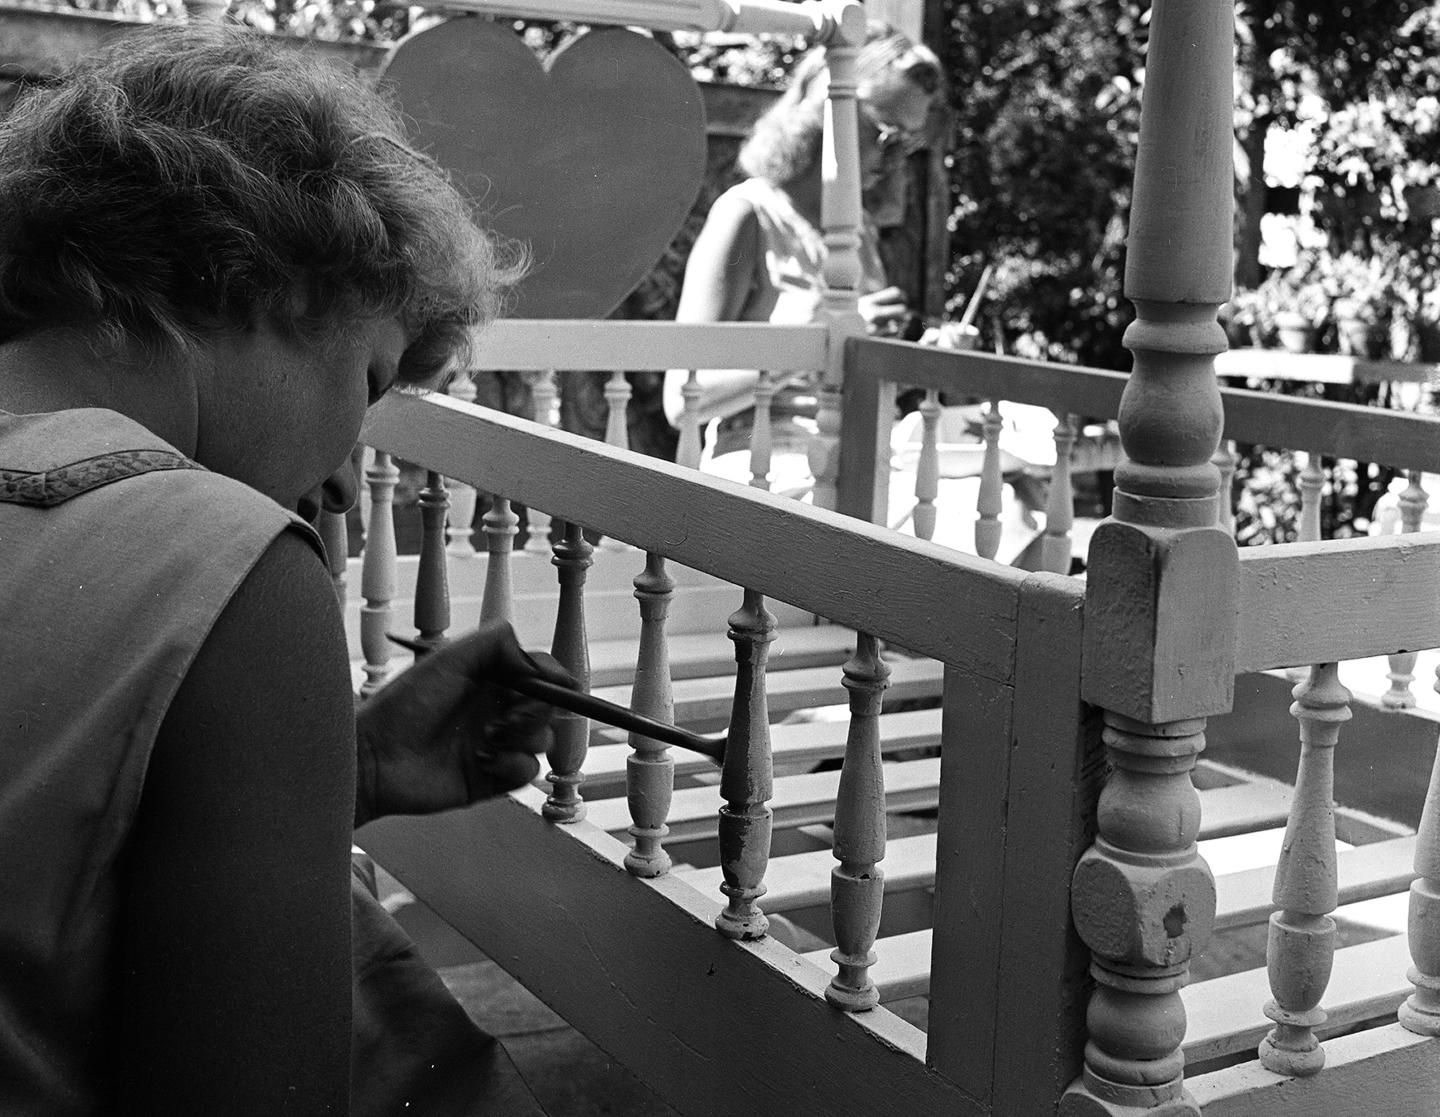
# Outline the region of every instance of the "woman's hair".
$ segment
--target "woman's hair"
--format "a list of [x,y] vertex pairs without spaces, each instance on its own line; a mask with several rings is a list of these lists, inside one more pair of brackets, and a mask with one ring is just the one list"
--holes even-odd
[[[758,119],[736,158],[743,173],[783,186],[803,176],[819,157],[823,131],[825,82],[819,79],[825,74],[826,50],[821,46],[808,52],[796,65],[789,86],[779,99]],[[855,74],[858,87],[890,80],[910,81],[928,94],[938,95],[943,87],[943,68],[934,52],[881,21],[869,21],[865,43],[856,51]]]
[[105,344],[139,343],[161,356],[186,354],[209,333],[243,328],[266,317],[314,343],[341,336],[347,323],[370,316],[398,316],[415,339],[402,362],[401,379],[415,382],[433,377],[464,349],[472,326],[488,320],[520,267],[503,261],[439,166],[409,147],[395,109],[354,77],[237,27],[191,26],[129,33],[56,84],[26,97],[0,125],[0,342],[57,325],[84,328]]

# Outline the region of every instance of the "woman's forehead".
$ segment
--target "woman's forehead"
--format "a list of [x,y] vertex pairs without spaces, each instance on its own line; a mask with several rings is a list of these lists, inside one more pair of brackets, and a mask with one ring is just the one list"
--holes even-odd
[[934,98],[922,88],[902,75],[894,74],[861,83],[856,94],[885,122],[910,131],[919,131],[924,127]]

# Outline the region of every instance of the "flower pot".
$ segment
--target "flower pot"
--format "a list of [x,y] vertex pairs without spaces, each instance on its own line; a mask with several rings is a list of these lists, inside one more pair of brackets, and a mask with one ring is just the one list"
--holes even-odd
[[1381,357],[1388,347],[1390,335],[1387,327],[1360,317],[1347,316],[1336,319],[1336,331],[1339,348],[1341,353],[1367,359],[1375,359]]
[[1280,346],[1288,352],[1297,353],[1307,353],[1314,352],[1318,331],[1315,325],[1302,315],[1292,312],[1281,312],[1275,316],[1275,329]]

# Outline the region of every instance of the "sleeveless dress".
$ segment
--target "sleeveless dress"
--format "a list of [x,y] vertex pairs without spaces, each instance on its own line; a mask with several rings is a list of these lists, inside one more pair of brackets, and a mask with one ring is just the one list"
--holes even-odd
[[[752,177],[737,184],[723,196],[744,198],[758,218],[761,256],[757,264],[757,284],[739,320],[801,325],[816,320],[822,301],[822,271],[826,253],[822,232],[796,210],[785,192],[766,180]],[[805,451],[811,435],[818,429],[815,420],[818,402],[812,388],[795,386],[778,389],[772,400],[772,490],[779,492],[806,487],[811,478]],[[749,481],[749,449],[755,410],[751,407],[716,422],[708,441],[701,469],[738,480]],[[874,228],[868,221],[862,224],[860,246],[861,274],[859,294],[871,294],[887,286]]]
[[[323,546],[308,524],[240,482],[206,471],[127,417],[99,408],[32,415],[0,414],[0,890],[0,1112],[8,1117],[90,1115],[109,1111],[115,1004],[115,950],[123,900],[119,868],[138,806],[151,750],[174,694],[217,617],[261,555],[281,532],[297,531],[323,560]],[[352,880],[353,1027],[352,1114],[530,1114],[538,1112],[496,1041],[475,1027],[357,875]]]

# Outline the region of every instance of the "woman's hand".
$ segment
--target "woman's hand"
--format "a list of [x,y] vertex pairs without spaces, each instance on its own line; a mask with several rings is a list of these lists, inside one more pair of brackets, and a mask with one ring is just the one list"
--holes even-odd
[[858,297],[858,309],[870,332],[882,334],[894,333],[904,324],[910,313],[904,291],[894,285],[881,290]]
[[426,813],[455,808],[514,789],[534,779],[540,769],[536,757],[550,748],[552,706],[507,689],[502,680],[518,674],[537,675],[564,686],[575,687],[575,679],[546,653],[528,654],[521,648],[509,623],[494,621],[427,654],[362,704],[357,712],[357,766],[356,827],[381,815]]

